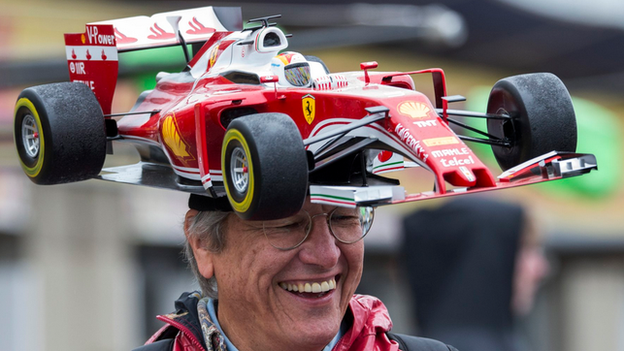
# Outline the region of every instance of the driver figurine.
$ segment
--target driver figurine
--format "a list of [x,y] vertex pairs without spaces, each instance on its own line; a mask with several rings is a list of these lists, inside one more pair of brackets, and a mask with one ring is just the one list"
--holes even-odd
[[286,87],[309,87],[311,82],[311,74],[310,65],[302,54],[295,52],[284,52],[272,58],[271,63],[271,71],[279,77],[279,84]]

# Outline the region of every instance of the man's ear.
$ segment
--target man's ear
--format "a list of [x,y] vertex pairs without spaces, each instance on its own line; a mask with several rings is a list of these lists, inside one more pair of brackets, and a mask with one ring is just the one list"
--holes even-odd
[[190,235],[189,229],[190,225],[194,218],[199,212],[196,210],[190,209],[185,215],[184,229],[185,235],[192,249],[199,273],[205,278],[208,279],[214,275],[213,262],[213,256],[215,254],[206,248],[206,243],[197,236],[195,235]]

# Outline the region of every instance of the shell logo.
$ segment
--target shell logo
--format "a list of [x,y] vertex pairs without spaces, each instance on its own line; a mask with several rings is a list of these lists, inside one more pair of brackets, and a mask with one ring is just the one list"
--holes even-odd
[[163,123],[162,130],[163,141],[176,156],[181,157],[188,157],[190,156],[187,150],[187,146],[180,136],[178,129],[174,120],[174,115],[170,115],[165,118]]
[[401,114],[417,119],[421,118],[425,118],[429,116],[430,108],[426,105],[422,103],[411,101],[407,101],[398,105],[398,110]]

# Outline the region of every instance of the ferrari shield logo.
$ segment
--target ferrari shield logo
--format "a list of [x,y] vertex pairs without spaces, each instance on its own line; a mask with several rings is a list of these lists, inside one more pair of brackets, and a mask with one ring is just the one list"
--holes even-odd
[[312,123],[315,117],[315,99],[312,95],[308,94],[302,98],[302,102],[303,114],[308,124]]

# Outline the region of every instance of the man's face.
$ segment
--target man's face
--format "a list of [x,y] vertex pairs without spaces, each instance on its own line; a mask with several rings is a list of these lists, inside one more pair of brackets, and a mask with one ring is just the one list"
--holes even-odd
[[[282,251],[271,246],[264,234],[261,223],[244,221],[234,215],[228,217],[228,226],[224,251],[211,257],[219,291],[218,319],[227,336],[241,350],[281,349],[288,350],[321,350],[337,333],[350,299],[360,281],[363,265],[364,244],[362,240],[352,244],[342,244],[332,236],[324,216],[315,216],[310,234],[302,245],[292,250]],[[306,202],[303,209],[313,216],[319,213],[329,212],[334,208]],[[302,293],[291,291],[295,285],[304,288],[308,283],[312,289],[321,287],[322,293]]]

